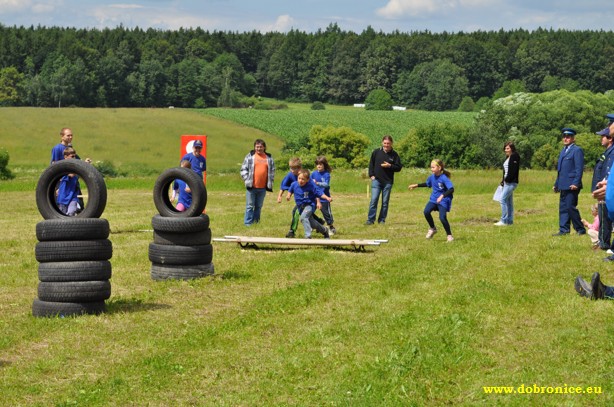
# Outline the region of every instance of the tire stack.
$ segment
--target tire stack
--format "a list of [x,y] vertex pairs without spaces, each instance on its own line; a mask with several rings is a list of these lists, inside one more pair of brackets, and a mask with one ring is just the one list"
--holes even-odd
[[[213,259],[213,248],[211,244],[211,234],[209,216],[203,213],[207,202],[207,192],[202,179],[190,169],[178,167],[165,170],[156,181],[154,188],[154,203],[159,213],[152,218],[153,236],[153,241],[149,246],[149,259],[152,263],[151,270],[151,276],[153,280],[165,280],[172,279],[187,280],[201,278],[214,273]],[[192,203],[189,208],[182,212],[177,211],[170,201],[168,192],[176,178],[181,179],[189,186],[192,194]]]
[[[110,281],[112,270],[109,260],[112,256],[112,244],[108,238],[110,230],[108,221],[100,217],[106,205],[106,185],[102,176],[93,166],[78,160],[67,160],[54,163],[42,174],[37,185],[36,198],[38,208],[44,220],[36,224],[36,234],[38,241],[35,248],[35,258],[39,262],[38,271],[39,280],[38,291],[38,298],[33,301],[32,312],[35,317],[64,316],[87,314],[99,314],[106,311],[105,300],[109,298],[111,293]],[[87,185],[88,197],[87,205],[77,216],[69,217],[62,214],[55,203],[55,187],[60,178],[69,173],[74,173]]]

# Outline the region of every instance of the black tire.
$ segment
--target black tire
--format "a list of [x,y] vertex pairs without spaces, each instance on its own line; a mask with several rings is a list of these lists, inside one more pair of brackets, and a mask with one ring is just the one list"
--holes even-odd
[[105,300],[109,298],[111,294],[111,285],[108,279],[104,281],[87,281],[65,282],[40,282],[38,286],[38,298],[43,301],[58,302],[89,302]]
[[38,181],[36,189],[36,201],[38,209],[44,219],[53,219],[66,218],[67,216],[61,213],[56,203],[55,188],[59,180],[65,175],[72,173],[77,174],[80,180],[87,185],[88,199],[87,204],[83,210],[75,216],[81,218],[99,218],[102,214],[106,205],[107,199],[107,191],[103,176],[92,165],[76,159],[58,161],[49,166],[41,175]]
[[167,265],[152,263],[151,270],[151,275],[152,279],[157,281],[170,279],[187,280],[206,277],[214,274],[214,267],[213,263],[198,265],[189,265],[185,266],[171,265]]
[[152,226],[155,232],[185,233],[200,232],[209,229],[210,222],[208,214],[200,214],[199,216],[184,218],[177,218],[165,217],[158,215],[153,216],[152,221]]
[[53,302],[43,301],[39,299],[35,299],[32,308],[32,314],[36,317],[61,317],[77,315],[90,314],[97,315],[106,312],[106,305],[104,301],[84,302],[79,302],[75,303],[71,302]]
[[[198,176],[195,172],[188,168],[176,167],[165,170],[157,179],[154,186],[153,197],[155,206],[162,217],[190,217],[199,216],[204,211],[207,201],[207,192],[202,178]],[[191,188],[192,202],[189,208],[182,212],[177,211],[170,201],[168,192],[173,183],[177,179],[181,179]]]
[[35,251],[35,257],[38,262],[48,262],[93,261],[109,260],[112,256],[112,243],[107,239],[99,240],[69,241],[58,241],[40,242],[36,244]]
[[207,229],[203,231],[188,233],[181,233],[159,232],[154,229],[154,243],[164,245],[178,245],[182,246],[199,245],[207,245],[211,243],[211,229]]
[[106,239],[109,235],[110,229],[108,220],[100,218],[88,218],[66,217],[62,219],[50,219],[39,222],[36,226],[36,234],[38,241],[57,241],[88,240]]
[[169,245],[161,245],[153,243],[150,243],[149,248],[149,259],[152,263],[156,263],[166,265],[199,265],[212,263],[213,249],[212,245],[183,246]]
[[111,262],[106,261],[81,261],[59,262],[49,262],[39,263],[38,272],[40,282],[60,282],[83,281],[101,281],[111,279],[112,271]]

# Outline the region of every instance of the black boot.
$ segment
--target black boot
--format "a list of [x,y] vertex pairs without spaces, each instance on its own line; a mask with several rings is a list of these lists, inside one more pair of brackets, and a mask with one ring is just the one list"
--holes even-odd
[[575,289],[580,296],[585,297],[590,299],[592,297],[593,293],[591,286],[582,277],[578,276],[575,280],[575,284],[574,285]]
[[605,286],[601,281],[599,272],[595,272],[592,276],[591,280],[592,294],[592,299],[604,299],[605,290]]

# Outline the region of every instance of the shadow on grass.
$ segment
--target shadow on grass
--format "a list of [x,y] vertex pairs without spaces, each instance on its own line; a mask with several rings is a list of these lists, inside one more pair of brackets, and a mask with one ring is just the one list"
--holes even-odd
[[367,253],[372,252],[372,250],[355,248],[350,246],[307,246],[294,245],[290,247],[273,247],[264,245],[264,247],[249,243],[249,244],[241,246],[241,250],[251,250],[260,252],[265,253],[301,251],[313,250],[314,247],[323,250],[328,250],[344,252],[361,253]]
[[251,279],[252,275],[248,273],[244,273],[232,271],[228,271],[216,276],[218,276],[222,279],[233,280],[244,280]]
[[128,313],[149,311],[153,310],[166,309],[171,308],[171,306],[167,304],[146,303],[142,300],[138,299],[112,299],[107,302],[107,314],[116,313]]
[[2,360],[0,360],[0,368],[8,366],[13,362]]

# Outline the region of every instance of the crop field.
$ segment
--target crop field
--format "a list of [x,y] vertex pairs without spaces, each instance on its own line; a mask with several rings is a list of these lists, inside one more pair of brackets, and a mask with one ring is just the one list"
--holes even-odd
[[[230,243],[213,242],[215,275],[191,281],[153,281],[147,247],[152,242],[153,190],[156,173],[107,180],[108,198],[103,217],[109,220],[113,247],[111,293],[105,315],[62,318],[34,318],[30,311],[38,289],[35,225],[42,220],[32,192],[63,122],[78,128],[74,142],[82,156],[100,154],[126,166],[148,154],[162,154],[149,159],[152,172],[177,165],[179,142],[175,134],[203,131],[211,136],[208,146],[213,167],[207,178],[209,214],[213,236],[236,235],[283,237],[288,229],[292,204],[275,202],[277,191],[266,196],[260,225],[244,227],[245,192],[236,167],[257,135],[266,139],[276,156],[283,142],[278,137],[193,111],[130,109],[45,109],[37,110],[0,109],[0,118],[15,119],[0,130],[0,147],[8,141],[14,180],[0,182],[0,394],[1,406],[406,406],[529,406],[608,406],[614,404],[614,350],[613,301],[590,301],[574,293],[574,277],[600,271],[604,282],[614,284],[614,265],[603,262],[604,252],[591,250],[588,236],[551,237],[558,225],[558,196],[550,191],[555,172],[522,170],[515,195],[516,220],[513,227],[494,228],[501,208],[491,197],[501,177],[500,171],[451,170],[456,192],[449,218],[455,241],[448,244],[442,229],[431,241],[424,238],[427,228],[422,212],[430,191],[424,187],[409,192],[406,185],[427,179],[426,168],[404,168],[395,179],[386,225],[364,226],[369,199],[364,171],[332,171],[332,192],[337,238],[385,239],[389,242],[363,252],[342,248],[263,246],[249,250]],[[585,218],[592,200],[585,190],[581,193],[579,208]],[[18,123],[22,137],[8,137]],[[586,171],[584,181],[587,186],[592,174]],[[120,141],[132,136],[128,148]],[[150,145],[144,154],[138,148]]]
[[294,140],[303,138],[308,135],[312,126],[317,125],[339,127],[346,126],[369,137],[372,142],[372,147],[376,147],[380,142],[383,135],[387,134],[392,135],[395,140],[399,140],[405,137],[411,128],[427,125],[433,123],[458,123],[471,124],[475,116],[475,113],[451,112],[397,111],[368,111],[361,108],[336,108],[324,110],[313,110],[297,109],[292,106],[287,110],[223,109],[219,108],[204,110],[205,114],[245,125],[277,136],[285,140]]

